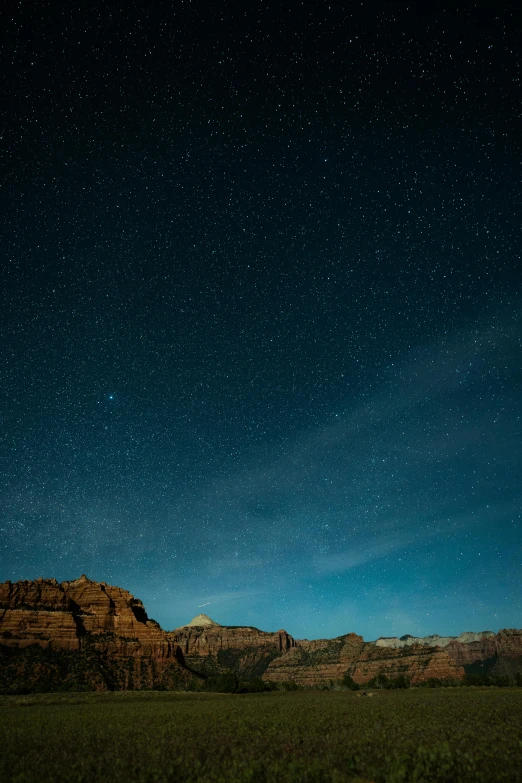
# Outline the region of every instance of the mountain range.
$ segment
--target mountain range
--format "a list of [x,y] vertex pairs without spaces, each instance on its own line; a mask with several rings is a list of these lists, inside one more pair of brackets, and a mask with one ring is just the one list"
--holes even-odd
[[233,670],[242,679],[261,677],[268,682],[292,681],[302,685],[321,685],[349,674],[356,683],[363,685],[381,673],[391,678],[406,675],[414,685],[433,678],[459,680],[469,673],[511,674],[522,669],[522,630],[504,629],[497,632],[466,632],[456,637],[441,636],[388,638],[368,642],[353,632],[332,639],[296,640],[286,631],[266,632],[250,626],[222,626],[203,613],[169,633],[148,616],[141,601],[122,588],[91,580],[83,575],[78,579],[59,583],[53,579],[0,583],[0,692],[13,692],[65,688],[108,689],[159,688],[175,689],[198,688],[206,677]]

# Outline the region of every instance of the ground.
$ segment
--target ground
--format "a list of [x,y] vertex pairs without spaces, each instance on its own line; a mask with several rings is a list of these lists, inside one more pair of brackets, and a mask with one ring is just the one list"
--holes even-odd
[[383,783],[445,781],[449,783],[469,782],[522,781],[522,688],[448,688],[376,692],[373,699],[361,698],[351,692],[278,692],[242,695],[159,692],[90,693],[0,697],[0,780],[15,783],[63,783],[70,781],[125,783],[201,782],[210,783],[340,783],[346,781],[372,781]]

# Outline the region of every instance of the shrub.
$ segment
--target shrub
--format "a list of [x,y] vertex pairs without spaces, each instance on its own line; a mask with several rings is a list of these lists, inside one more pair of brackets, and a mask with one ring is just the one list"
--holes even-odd
[[[509,687],[515,684],[522,684],[522,677],[516,674],[514,679],[508,675],[492,675],[468,674],[462,682],[463,685],[468,686],[484,686]],[[520,680],[516,680],[518,676]]]
[[382,689],[404,689],[410,687],[410,681],[408,677],[402,674],[395,678],[389,678],[386,674],[381,673],[367,683],[367,686]]
[[291,680],[289,681],[285,681],[281,682],[281,689],[287,691],[296,691],[300,688],[299,687],[295,681]]
[[258,693],[263,692],[268,689],[265,683],[261,678],[258,677],[253,679],[246,682],[241,683],[239,689],[240,693]]
[[495,680],[494,684],[498,687],[510,687],[514,682],[512,678],[508,675],[498,675],[493,679]]
[[405,689],[410,687],[410,680],[406,675],[402,674],[396,678],[391,682],[393,683],[391,687],[397,689]]
[[236,675],[232,672],[225,672],[217,676],[208,678],[205,684],[205,689],[212,691],[226,693],[236,693],[239,689],[239,681]]
[[346,673],[342,679],[342,683],[343,687],[347,688],[350,690],[359,690],[359,684],[355,683],[351,676],[347,673]]
[[381,673],[375,677],[367,683],[368,686],[377,688],[381,689],[389,687],[390,681],[386,674]]

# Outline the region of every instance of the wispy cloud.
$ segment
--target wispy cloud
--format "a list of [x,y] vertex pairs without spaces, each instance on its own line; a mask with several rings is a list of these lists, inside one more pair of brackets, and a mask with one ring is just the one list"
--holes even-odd
[[[210,605],[223,607],[225,605],[229,606],[240,603],[244,603],[253,600],[266,593],[266,590],[253,588],[238,590],[232,590],[207,594],[190,596],[179,596],[177,600],[181,606],[188,604],[193,607],[198,608],[203,605]],[[197,601],[203,599],[203,603],[198,605]]]
[[437,535],[437,531],[424,530],[420,532],[403,531],[400,535],[395,532],[383,535],[353,546],[343,551],[316,557],[313,562],[316,573],[322,575],[330,573],[336,573],[350,570],[365,563],[383,558],[395,551],[400,550],[419,543],[423,540]]
[[449,517],[441,514],[427,523],[425,519],[411,519],[402,523],[391,523],[386,532],[381,534],[370,533],[361,540],[354,539],[354,545],[339,552],[316,556],[312,562],[317,574],[321,575],[348,571],[369,562],[381,559],[393,553],[417,546],[427,540],[434,538],[440,539],[453,537],[484,524],[490,525],[510,516],[520,508],[520,499],[504,503],[480,505],[466,513],[458,515],[453,514]]
[[389,449],[404,447],[395,441],[395,427],[402,426],[405,412],[410,419],[406,422],[410,443],[418,443],[415,453],[430,460],[436,450],[436,459],[445,459],[444,441],[436,431],[429,443],[424,443],[425,436],[415,410],[424,422],[427,404],[437,402],[442,406],[432,413],[451,428],[458,449],[476,443],[479,431],[487,430],[488,418],[479,410],[469,410],[465,421],[451,410],[451,397],[472,381],[481,384],[492,369],[503,367],[503,358],[517,346],[515,322],[520,310],[518,305],[508,309],[490,321],[480,320],[471,328],[458,330],[413,350],[389,367],[376,391],[330,423],[315,428],[285,447],[283,453],[271,461],[250,459],[250,465],[200,488],[193,502],[199,512],[212,511],[215,516],[242,513],[250,516],[255,500],[270,501],[271,517],[277,516],[273,509],[281,506],[288,495],[305,497],[311,488],[316,493],[318,475],[324,472],[323,461],[336,453],[343,461],[349,481],[356,475],[364,481],[362,469],[375,453],[379,443],[388,436]]

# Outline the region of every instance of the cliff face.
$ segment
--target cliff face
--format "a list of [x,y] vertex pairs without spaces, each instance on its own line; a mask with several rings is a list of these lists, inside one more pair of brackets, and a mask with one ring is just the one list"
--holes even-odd
[[271,662],[264,676],[265,680],[274,681],[292,680],[302,685],[316,685],[341,679],[347,672],[357,684],[364,684],[381,673],[391,678],[406,675],[413,684],[435,677],[445,679],[452,678],[459,679],[464,676],[464,669],[456,664],[445,651],[435,648],[427,648],[419,645],[406,648],[381,648],[372,643],[364,643],[363,638],[352,633],[332,640],[298,641],[295,649]]
[[522,630],[512,629],[502,629],[496,634],[490,631],[476,632],[466,632],[454,637],[441,637],[436,635],[422,638],[410,636],[398,638],[383,638],[376,640],[375,645],[380,648],[393,649],[402,649],[414,647],[436,647],[444,650],[455,664],[460,667],[472,667],[478,664],[488,662],[488,669],[504,670],[503,664],[507,665],[506,672],[510,669],[509,664],[522,669]]
[[477,663],[490,662],[492,667],[497,663],[512,663],[522,669],[522,630],[512,629],[502,629],[497,634],[493,634],[465,643],[453,639],[445,648],[452,659],[460,666],[471,667]]
[[522,655],[522,629],[502,629],[496,634],[497,646],[497,655],[514,656],[518,656]]
[[[4,651],[4,663],[8,657],[11,670],[16,671],[15,653],[36,646],[57,655],[40,656],[38,665],[51,672],[59,658],[66,670],[70,660],[65,653],[80,654],[84,672],[97,671],[96,676],[84,673],[84,686],[103,687],[126,687],[160,685],[174,681],[189,680],[194,676],[185,668],[181,651],[155,621],[149,620],[141,602],[124,589],[93,581],[82,575],[78,580],[59,583],[53,579],[13,583],[7,582],[0,585],[0,642]],[[29,657],[36,655],[33,650]]]
[[379,647],[396,648],[402,648],[417,645],[431,647],[445,647],[452,643],[457,643],[468,644],[472,642],[481,641],[482,639],[495,637],[494,633],[490,631],[476,632],[465,632],[456,637],[452,636],[442,637],[438,635],[433,635],[425,637],[416,637],[409,635],[404,636],[400,638],[394,637],[382,637],[376,640],[375,645]]
[[457,665],[463,666],[472,664],[478,661],[486,660],[496,655],[497,647],[496,636],[472,641],[466,644],[458,641],[451,641],[445,648],[448,654]]
[[[202,615],[201,626],[197,617],[190,624],[170,633],[163,631],[157,623],[148,618],[142,603],[127,591],[101,582],[91,581],[84,575],[76,580],[59,583],[53,579],[0,584],[0,643],[7,652],[30,650],[28,657],[35,658],[34,645],[62,656],[62,668],[68,661],[63,656],[64,652],[81,654],[87,684],[93,682],[96,687],[152,687],[155,683],[166,686],[181,679],[201,679],[198,674],[209,675],[231,670],[245,677],[261,675],[271,660],[295,646],[293,638],[283,630],[275,633],[267,633],[251,627],[223,627]],[[54,664],[48,656],[41,664],[50,672]],[[14,656],[10,655],[10,667],[14,667]],[[92,656],[98,656],[98,664]]]
[[271,660],[295,647],[295,640],[283,630],[274,633],[264,632],[252,627],[228,627],[215,624],[202,626],[195,625],[191,623],[168,634],[173,644],[178,645],[188,666],[195,671],[205,674],[215,674],[230,670],[235,671],[238,675],[253,676],[261,674]]
[[431,678],[450,679],[462,679],[464,675],[464,669],[455,663],[444,649],[426,647],[422,645],[415,645],[404,648],[380,648],[371,643],[367,643],[362,650],[350,673],[356,683],[363,684],[382,673],[391,678],[395,678],[401,675],[407,676],[412,684],[416,684],[426,681]]
[[278,682],[292,680],[302,685],[314,685],[340,679],[352,668],[364,646],[363,638],[355,634],[351,633],[332,640],[300,640],[285,654],[273,660],[269,665],[264,676],[267,681]]
[[106,688],[196,687],[204,676],[232,670],[243,679],[259,676],[273,682],[291,680],[303,685],[315,685],[341,679],[347,672],[358,684],[364,684],[381,673],[393,678],[404,674],[415,684],[431,678],[459,679],[475,668],[494,673],[512,673],[522,669],[522,630],[506,629],[497,632],[465,633],[457,637],[404,637],[365,643],[362,637],[352,633],[328,640],[297,641],[284,630],[269,634],[256,628],[221,626],[205,615],[199,615],[186,625],[171,632],[164,632],[155,621],[149,619],[141,602],[125,590],[83,577],[60,583],[52,579],[0,584],[0,690],[6,691],[18,683],[30,689],[67,687]]
[[142,603],[125,590],[102,583],[91,581],[84,575],[77,580],[59,583],[55,579],[13,583],[7,582],[0,585],[0,616],[2,643],[8,646],[23,648],[35,643],[44,648],[49,647],[71,650],[79,650],[85,640],[104,648],[110,647],[111,654],[136,654],[151,655],[157,658],[175,657],[176,648],[158,624],[148,619]]
[[297,641],[293,649],[270,663],[264,676],[265,680],[276,681],[293,680],[301,685],[316,685],[339,679],[347,672],[357,684],[364,684],[381,673],[393,679],[404,673],[414,685],[432,678],[447,679],[462,679],[469,666],[469,671],[479,670],[481,664],[491,673],[513,674],[517,670],[522,670],[522,630],[504,629],[495,634],[488,631],[480,633],[466,632],[457,637],[432,636],[418,639],[414,637],[380,639],[375,642],[364,643],[361,637],[351,634],[331,640]]

